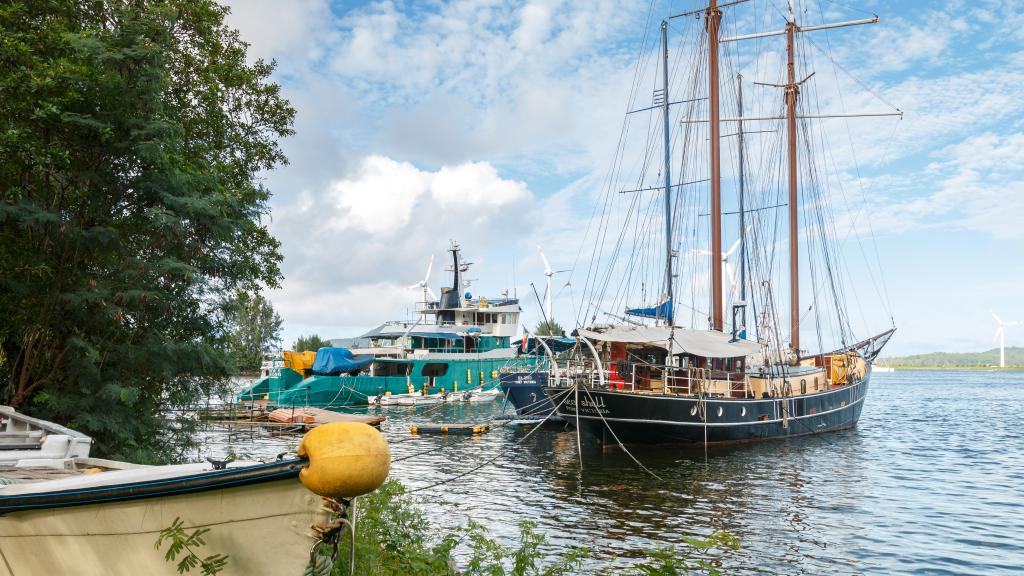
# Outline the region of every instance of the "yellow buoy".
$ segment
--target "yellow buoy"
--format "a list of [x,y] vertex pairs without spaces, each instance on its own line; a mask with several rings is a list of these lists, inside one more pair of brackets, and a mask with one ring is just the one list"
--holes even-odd
[[390,451],[387,442],[381,433],[367,424],[352,422],[336,422],[319,426],[306,433],[299,445],[297,456],[308,459],[309,463],[299,472],[299,479],[307,489],[319,495],[334,498],[350,498],[373,491],[387,478],[390,466]]

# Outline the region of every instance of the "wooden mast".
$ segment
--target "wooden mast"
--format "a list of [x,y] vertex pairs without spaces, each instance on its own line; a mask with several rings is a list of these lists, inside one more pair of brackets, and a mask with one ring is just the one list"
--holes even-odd
[[796,27],[792,0],[790,0],[790,17],[786,27],[787,65],[787,82],[784,90],[787,113],[789,187],[788,202],[789,220],[790,314],[791,346],[798,358],[800,351],[800,315],[799,292],[799,258],[798,237],[799,233],[798,210],[798,174],[797,119],[796,115],[799,86],[796,81],[794,55]]
[[[791,345],[799,357],[799,304],[798,201],[797,103],[800,85],[808,79],[797,82],[795,72],[795,34],[843,27],[878,23],[878,15],[869,18],[817,25],[797,26],[793,0],[789,0],[789,17],[785,29],[766,32],[720,37],[718,33],[722,14],[717,0],[709,0],[709,6],[705,9],[707,30],[709,35],[709,88],[711,160],[712,271],[712,325],[715,330],[722,330],[723,321],[721,254],[720,128],[718,101],[718,43],[783,35],[787,36],[787,83],[783,85],[765,84],[785,88],[786,115],[788,136],[789,189],[788,201],[790,226],[789,242],[790,254],[790,281]],[[833,114],[804,116],[808,118],[896,115],[902,116],[902,111],[894,114]],[[744,118],[748,120],[768,120],[776,117]],[[742,3],[748,0],[734,0],[724,6]],[[697,12],[689,12],[678,16],[690,15]]]
[[710,141],[711,225],[711,255],[712,329],[721,332],[724,327],[723,316],[724,308],[722,284],[721,177],[720,127],[719,108],[719,67],[718,63],[719,29],[722,13],[717,4],[717,0],[710,0],[706,13],[706,26],[708,34],[709,73]]

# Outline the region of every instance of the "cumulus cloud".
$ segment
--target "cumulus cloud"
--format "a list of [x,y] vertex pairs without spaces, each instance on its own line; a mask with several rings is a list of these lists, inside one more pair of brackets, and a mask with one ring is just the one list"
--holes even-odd
[[377,154],[360,159],[352,173],[327,183],[323,190],[306,191],[295,202],[275,208],[272,231],[283,240],[285,282],[283,291],[273,296],[274,303],[289,322],[335,327],[368,326],[393,318],[404,308],[410,308],[420,295],[406,287],[420,280],[432,253],[440,262],[431,278],[431,286],[444,285],[449,279],[442,271],[450,238],[460,242],[469,258],[476,260],[475,278],[499,277],[485,281],[484,288],[495,290],[505,278],[506,262],[495,262],[477,257],[503,245],[508,237],[531,230],[528,214],[536,208],[534,196],[523,182],[504,178],[487,162],[465,163],[430,171]]

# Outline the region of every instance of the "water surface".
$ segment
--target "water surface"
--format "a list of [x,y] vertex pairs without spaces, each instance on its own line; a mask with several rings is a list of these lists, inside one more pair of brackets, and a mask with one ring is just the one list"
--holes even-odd
[[[410,421],[484,422],[500,414],[502,403],[387,409],[384,427],[396,459],[413,456],[393,464],[392,475],[414,489],[465,473],[490,458],[495,462],[449,483],[420,493],[422,506],[440,527],[454,529],[470,518],[485,523],[496,535],[514,538],[518,519],[534,519],[553,546],[580,545],[591,547],[595,566],[623,566],[635,562],[641,548],[681,543],[682,536],[704,535],[721,528],[739,537],[743,549],[721,558],[727,573],[852,574],[1024,574],[1024,440],[1020,431],[1024,372],[963,372],[901,371],[874,375],[859,428],[825,435],[711,450],[655,447],[631,448],[632,454],[662,480],[645,473],[624,452],[584,450],[582,469],[574,431],[546,427],[527,437],[530,428],[501,427],[482,437],[409,436]],[[229,451],[265,458],[295,447],[298,438],[211,430],[203,451],[218,456]]]

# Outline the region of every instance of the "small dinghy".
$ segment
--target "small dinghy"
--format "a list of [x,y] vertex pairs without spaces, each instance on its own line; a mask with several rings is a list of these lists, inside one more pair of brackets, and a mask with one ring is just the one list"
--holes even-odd
[[497,399],[501,394],[500,390],[496,388],[488,390],[474,390],[461,393],[461,401],[473,403],[488,402]]

